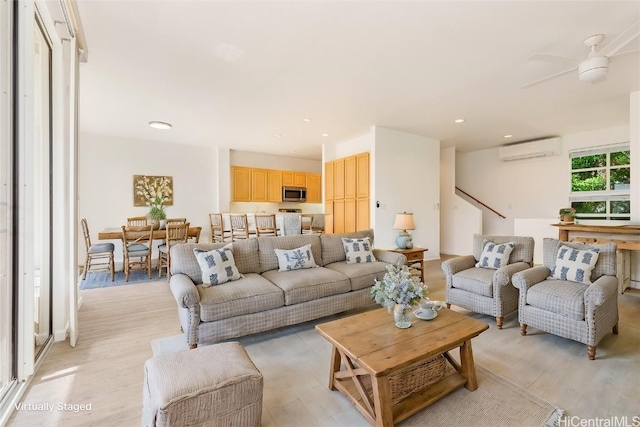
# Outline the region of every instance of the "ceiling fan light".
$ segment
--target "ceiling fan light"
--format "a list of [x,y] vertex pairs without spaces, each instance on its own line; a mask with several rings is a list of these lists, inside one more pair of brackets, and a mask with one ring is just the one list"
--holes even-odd
[[604,80],[608,71],[609,58],[605,56],[597,56],[581,63],[578,68],[579,74],[579,80],[585,82],[596,82]]

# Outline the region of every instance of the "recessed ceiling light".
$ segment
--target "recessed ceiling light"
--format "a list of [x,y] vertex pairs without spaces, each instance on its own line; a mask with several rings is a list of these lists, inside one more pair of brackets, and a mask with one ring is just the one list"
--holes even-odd
[[296,152],[298,151],[292,151],[289,153],[294,154],[298,153]]
[[464,119],[460,119],[462,118],[454,120],[455,123],[462,123],[466,120]]
[[323,137],[327,137],[330,135],[327,133],[323,133],[322,135]]
[[276,138],[280,138],[282,135],[277,133],[272,135]]
[[303,121],[306,122],[310,122],[313,120],[310,118],[304,118]]
[[504,138],[511,138],[514,136],[510,134],[507,135],[504,135]]
[[173,126],[169,123],[160,121],[151,121],[148,123],[150,127],[157,129],[165,130],[173,128],[171,127]]

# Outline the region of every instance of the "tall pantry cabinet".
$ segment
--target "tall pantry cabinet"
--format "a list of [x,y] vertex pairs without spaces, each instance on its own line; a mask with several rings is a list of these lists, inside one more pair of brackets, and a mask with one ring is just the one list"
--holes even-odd
[[370,227],[369,214],[370,205],[369,190],[369,153],[366,152],[325,163],[325,233],[339,233],[365,230]]

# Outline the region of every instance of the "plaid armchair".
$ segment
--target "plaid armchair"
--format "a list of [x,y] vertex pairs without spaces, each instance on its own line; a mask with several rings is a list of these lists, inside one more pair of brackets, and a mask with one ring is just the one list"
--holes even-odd
[[[498,329],[502,329],[504,316],[514,312],[518,309],[518,291],[511,283],[511,278],[514,273],[530,268],[533,262],[534,242],[533,237],[511,236],[489,236],[475,234],[474,239],[474,254],[454,258],[443,262],[441,267],[446,279],[446,300],[447,306],[456,305],[475,312],[492,316],[496,318],[496,325]],[[476,267],[482,253],[485,239],[497,244],[514,242],[515,246],[508,259],[508,264],[497,269]]]
[[[560,241],[556,239],[545,238],[543,242],[543,265],[515,274],[512,282],[519,290],[519,318],[521,335],[526,335],[528,325],[549,333],[580,342],[588,346],[588,356],[592,361],[595,357],[596,346],[609,331],[618,334],[618,301],[616,271],[616,245],[612,243],[597,245],[588,245],[581,243]],[[599,251],[597,261],[591,273],[591,284],[550,277],[557,263],[562,245],[579,250],[597,249]]]

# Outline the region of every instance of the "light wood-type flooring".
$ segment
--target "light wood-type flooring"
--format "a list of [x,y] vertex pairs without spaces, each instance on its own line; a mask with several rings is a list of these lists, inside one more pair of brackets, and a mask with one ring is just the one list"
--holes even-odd
[[[56,343],[46,357],[22,401],[28,404],[91,404],[91,410],[74,412],[72,405],[63,411],[57,407],[50,413],[43,410],[15,411],[8,425],[17,426],[139,426],[142,398],[143,362],[152,355],[150,343],[154,339],[179,334],[180,330],[175,303],[166,280],[155,282],[83,291],[84,302],[79,314],[80,336],[76,349],[64,342]],[[599,344],[595,361],[589,361],[585,345],[546,334],[530,327],[527,337],[520,336],[516,315],[507,316],[503,330],[495,329],[495,319],[454,308],[488,323],[491,328],[472,341],[476,363],[506,378],[563,409],[569,415],[583,418],[625,416],[640,415],[640,290],[630,290],[619,297],[620,313],[619,336],[609,335]],[[265,375],[263,426],[364,426],[368,425],[356,410],[337,392],[327,392],[330,346],[315,331],[311,322],[240,339],[259,369],[267,366],[273,374]],[[430,289],[429,298],[436,300],[444,300],[444,279],[440,269],[440,261],[430,261],[426,263],[425,280]],[[307,375],[301,378],[301,366]]]

